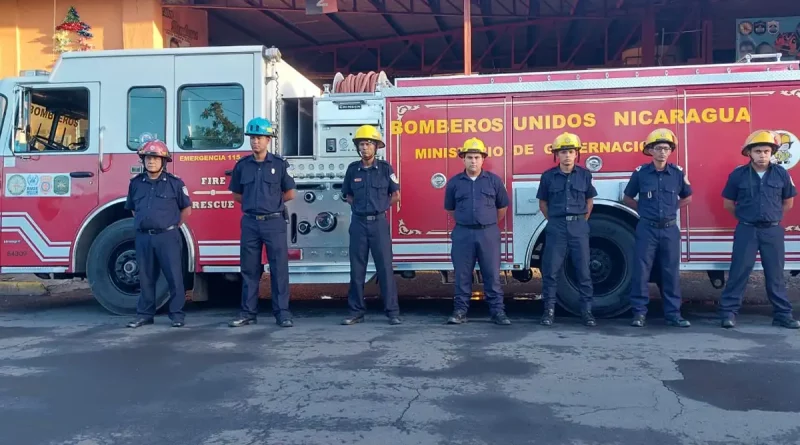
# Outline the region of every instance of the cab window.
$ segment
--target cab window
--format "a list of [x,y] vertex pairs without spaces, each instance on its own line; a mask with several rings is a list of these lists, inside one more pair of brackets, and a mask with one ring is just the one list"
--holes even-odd
[[84,88],[70,88],[66,89],[32,89],[31,94],[31,102],[29,110],[30,121],[28,147],[30,152],[68,152],[83,151],[88,148],[89,112],[89,91]]
[[221,149],[234,150],[243,146],[244,140],[244,91],[241,85],[199,85],[195,86],[184,86],[179,91],[179,122],[178,141],[181,148],[187,150],[206,150]]
[[130,150],[137,150],[141,144],[140,138],[144,133],[148,133],[160,140],[165,141],[166,125],[166,90],[162,87],[133,87],[128,94],[127,145]]

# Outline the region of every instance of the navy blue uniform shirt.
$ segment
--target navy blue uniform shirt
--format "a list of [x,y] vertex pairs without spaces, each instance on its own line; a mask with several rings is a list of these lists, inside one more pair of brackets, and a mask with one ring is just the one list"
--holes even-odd
[[722,193],[722,197],[735,202],[735,215],[738,220],[745,223],[768,222],[780,222],[783,217],[783,200],[795,197],[798,193],[787,170],[779,165],[772,164],[761,178],[751,166],[747,164],[738,167],[731,172]]
[[167,172],[162,172],[158,178],[154,180],[149,178],[147,173],[141,173],[131,179],[125,208],[134,212],[134,222],[136,230],[163,230],[180,223],[180,211],[192,205],[188,191],[182,179]]
[[388,162],[376,159],[371,167],[363,167],[361,160],[353,162],[348,166],[342,186],[342,195],[353,197],[352,211],[357,214],[367,215],[381,213],[390,209],[391,195],[399,190],[399,185],[393,168]]
[[679,201],[692,195],[692,190],[684,171],[674,164],[668,163],[664,170],[658,171],[652,162],[640,166],[633,172],[623,194],[633,199],[638,195],[638,211],[640,218],[655,221],[672,220],[677,218],[678,206]]
[[288,174],[288,163],[282,158],[269,152],[264,161],[258,163],[252,155],[246,156],[237,161],[232,173],[230,182],[228,187],[231,192],[242,195],[242,211],[249,214],[262,215],[282,212],[285,207],[283,193],[296,188],[295,180]]
[[597,196],[597,192],[592,183],[592,174],[586,169],[576,165],[570,174],[563,173],[558,165],[544,172],[541,181],[536,198],[547,202],[548,217],[560,217],[570,215],[582,215],[588,212],[587,200]]
[[500,177],[492,172],[483,170],[474,181],[464,172],[455,175],[446,185],[444,208],[449,211],[454,211],[455,220],[457,224],[466,225],[489,225],[497,223],[497,209],[504,208],[509,205],[509,199],[507,191]]

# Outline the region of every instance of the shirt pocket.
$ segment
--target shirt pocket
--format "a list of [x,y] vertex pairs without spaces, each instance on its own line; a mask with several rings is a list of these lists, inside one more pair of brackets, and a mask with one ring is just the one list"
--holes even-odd
[[160,210],[178,210],[177,195],[175,191],[170,189],[166,189],[164,190],[158,191],[154,194],[154,198],[153,203],[156,208]]
[[766,182],[764,187],[765,193],[768,198],[774,198],[782,200],[782,191],[784,183],[781,179],[777,178],[770,177]]
[[586,194],[589,186],[585,183],[576,183],[570,185],[570,193],[569,193],[571,200],[575,203],[584,203],[586,200]]
[[752,197],[753,192],[749,185],[747,181],[743,181],[739,185],[737,189],[737,197],[736,202],[741,203],[745,203],[749,202]]
[[251,190],[254,183],[257,174],[253,171],[244,170],[241,175],[239,181],[243,191],[246,190]]
[[483,185],[480,189],[481,202],[484,206],[494,208],[496,207],[495,202],[496,204],[496,192],[494,188],[490,185]]
[[659,191],[662,203],[668,206],[677,206],[677,187],[667,184],[666,185],[662,185]]

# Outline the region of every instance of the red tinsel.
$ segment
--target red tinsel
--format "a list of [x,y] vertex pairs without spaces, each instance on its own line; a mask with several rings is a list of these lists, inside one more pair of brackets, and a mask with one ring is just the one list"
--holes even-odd
[[55,28],[59,31],[64,31],[77,32],[82,30],[83,29],[83,25],[79,22],[76,22],[72,23],[63,23]]

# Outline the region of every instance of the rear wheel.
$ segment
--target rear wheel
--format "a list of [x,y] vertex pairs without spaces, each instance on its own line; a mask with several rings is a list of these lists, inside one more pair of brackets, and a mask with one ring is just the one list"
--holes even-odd
[[[139,266],[137,261],[134,242],[135,238],[134,222],[132,218],[128,218],[116,222],[105,228],[94,241],[88,253],[87,268],[87,277],[95,299],[107,310],[117,315],[135,315],[140,290],[139,277]],[[161,308],[169,299],[168,283],[162,273],[156,284],[156,297],[157,309]]]
[[[623,221],[608,215],[597,215],[590,218],[590,269],[594,290],[594,295],[592,309],[595,316],[605,318],[615,317],[629,310],[629,299],[628,295],[634,266],[635,237],[632,228]],[[577,277],[568,254],[558,282],[557,299],[559,305],[572,314],[579,315],[581,308],[580,296]]]

